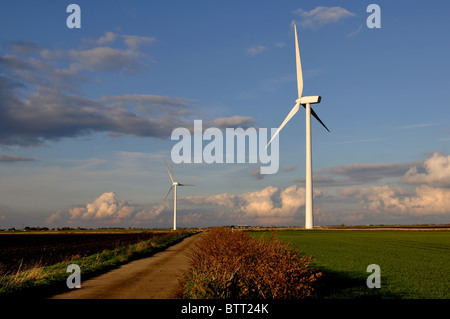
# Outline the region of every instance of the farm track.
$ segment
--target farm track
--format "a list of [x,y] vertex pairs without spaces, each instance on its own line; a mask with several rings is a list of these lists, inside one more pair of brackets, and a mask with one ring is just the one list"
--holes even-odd
[[68,291],[68,292],[51,297],[51,299],[167,299],[174,298],[179,286],[179,281],[184,272],[189,269],[189,264],[186,252],[201,238],[202,234],[198,234],[189,237],[177,244],[170,247],[165,250],[150,257],[131,262],[97,277],[84,281],[81,276],[81,288]]

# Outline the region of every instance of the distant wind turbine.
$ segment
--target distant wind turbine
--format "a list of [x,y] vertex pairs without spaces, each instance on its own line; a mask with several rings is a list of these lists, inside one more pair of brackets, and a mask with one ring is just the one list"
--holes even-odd
[[297,32],[296,26],[294,23],[295,37],[296,61],[297,78],[298,94],[298,98],[295,105],[290,112],[273,136],[265,148],[267,148],[275,137],[278,135],[281,130],[297,112],[301,104],[306,110],[306,190],[305,213],[305,229],[313,229],[314,225],[313,218],[313,198],[312,175],[312,162],[311,139],[311,115],[313,115],[325,128],[329,133],[329,130],[317,115],[311,107],[311,104],[320,103],[322,97],[318,96],[310,96],[302,97],[303,89],[303,81],[301,64]]
[[177,201],[177,186],[195,186],[191,184],[184,184],[177,182],[174,181],[172,174],[168,166],[166,161],[164,161],[166,165],[172,184],[172,185],[166,195],[162,203],[162,205],[169,194],[173,187],[174,189],[174,213],[173,230],[176,230],[176,221]]

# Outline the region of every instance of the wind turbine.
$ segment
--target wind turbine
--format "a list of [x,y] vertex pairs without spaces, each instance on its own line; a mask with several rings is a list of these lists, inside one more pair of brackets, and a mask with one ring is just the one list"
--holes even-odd
[[177,186],[195,186],[191,184],[184,184],[177,182],[175,182],[168,166],[166,161],[164,161],[166,165],[170,178],[172,182],[172,185],[166,195],[162,203],[162,205],[169,194],[173,187],[174,189],[174,219],[173,230],[176,230],[176,220],[177,200]]
[[306,190],[305,213],[305,229],[313,229],[313,198],[312,175],[312,161],[311,138],[311,115],[315,117],[325,128],[329,133],[329,130],[317,115],[311,107],[311,104],[320,103],[322,97],[318,96],[306,96],[302,97],[303,89],[303,80],[300,56],[296,26],[294,23],[295,37],[296,63],[298,94],[298,98],[295,105],[290,112],[273,136],[265,148],[267,148],[275,137],[278,135],[281,130],[297,112],[301,104],[306,110]]

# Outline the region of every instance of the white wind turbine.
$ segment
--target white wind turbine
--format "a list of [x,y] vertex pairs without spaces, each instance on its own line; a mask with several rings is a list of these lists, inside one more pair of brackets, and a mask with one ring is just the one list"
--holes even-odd
[[295,37],[296,61],[297,78],[298,94],[298,98],[295,105],[290,112],[273,136],[269,143],[267,144],[266,148],[268,147],[274,138],[278,135],[281,130],[297,112],[301,104],[306,110],[306,190],[305,213],[305,229],[313,229],[313,198],[312,175],[312,162],[311,139],[311,114],[323,125],[328,132],[330,131],[320,119],[311,107],[311,104],[320,103],[321,97],[319,96],[308,96],[302,97],[303,89],[303,81],[301,64],[298,41],[296,25],[294,23]]
[[173,187],[174,189],[174,219],[173,230],[176,230],[176,220],[177,200],[177,186],[195,186],[191,184],[182,184],[178,182],[175,182],[168,166],[166,161],[164,161],[166,165],[171,181],[172,181],[172,185],[166,195],[162,203],[164,203],[165,200],[169,194]]

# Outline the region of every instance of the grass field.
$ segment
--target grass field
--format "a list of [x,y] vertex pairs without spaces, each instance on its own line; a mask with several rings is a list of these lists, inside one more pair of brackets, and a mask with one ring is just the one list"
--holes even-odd
[[[450,299],[450,233],[446,231],[343,231],[336,230],[291,231],[277,231],[277,238],[292,243],[292,247],[299,249],[306,255],[311,255],[316,259],[314,266],[324,273],[323,286],[320,293],[322,298],[384,298],[429,299]],[[381,270],[381,288],[368,288],[366,283],[367,277],[372,274],[365,271],[369,264],[378,264]],[[273,232],[250,232],[253,237],[268,236]]]

